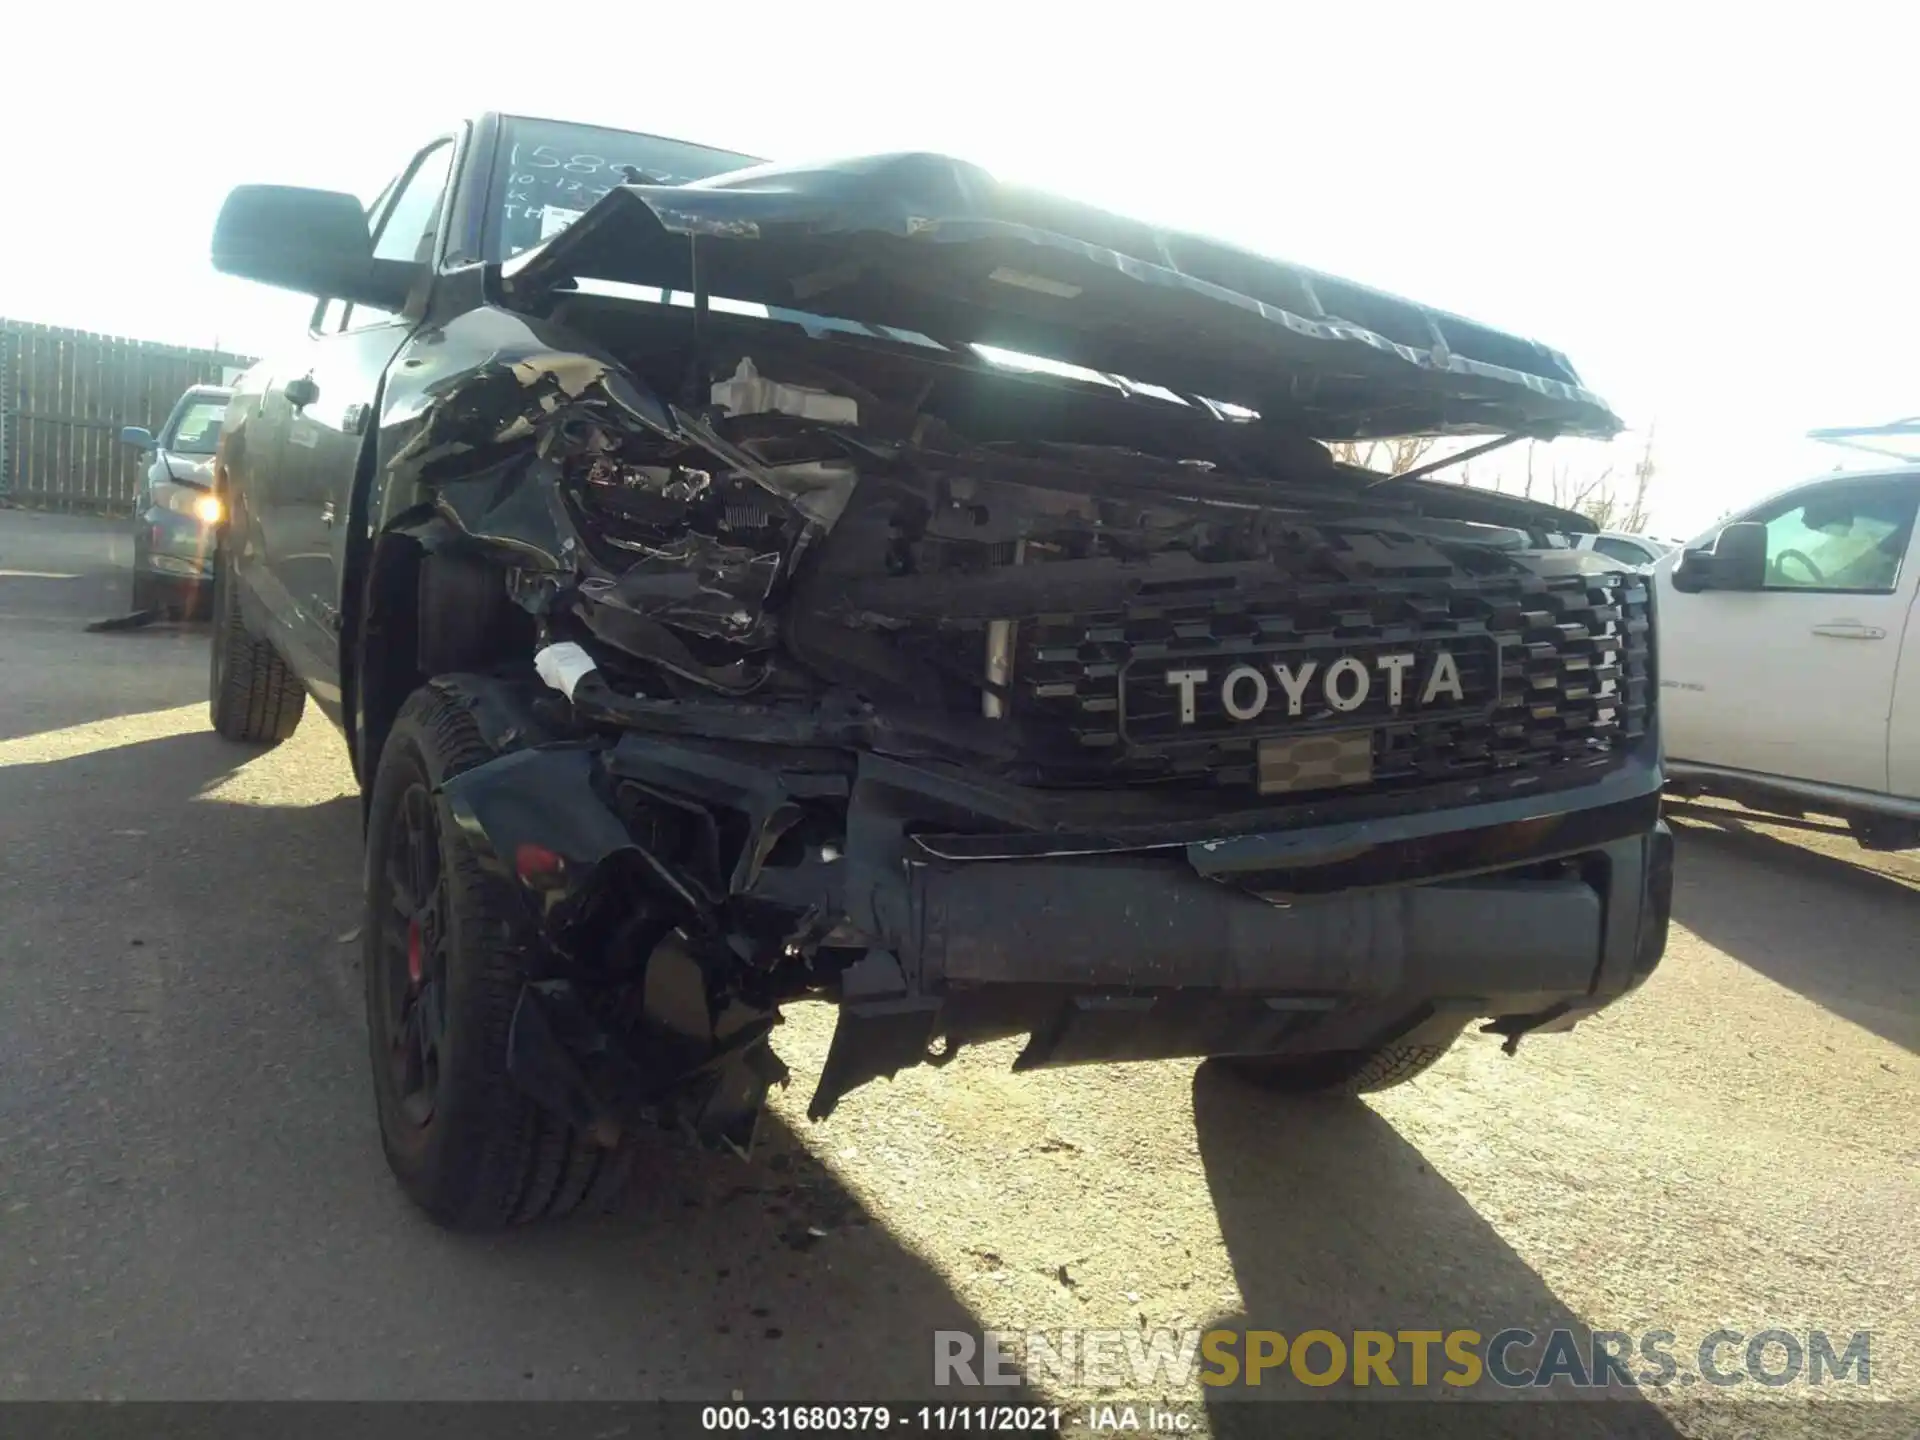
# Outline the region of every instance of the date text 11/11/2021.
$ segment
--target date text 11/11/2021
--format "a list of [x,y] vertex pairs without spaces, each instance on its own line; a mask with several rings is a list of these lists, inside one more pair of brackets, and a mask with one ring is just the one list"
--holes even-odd
[[1058,1436],[1068,1413],[1059,1406],[991,1404],[953,1404],[901,1406],[808,1404],[753,1405],[737,1404],[702,1407],[701,1427],[704,1432],[770,1435],[831,1432],[921,1435],[967,1433]]

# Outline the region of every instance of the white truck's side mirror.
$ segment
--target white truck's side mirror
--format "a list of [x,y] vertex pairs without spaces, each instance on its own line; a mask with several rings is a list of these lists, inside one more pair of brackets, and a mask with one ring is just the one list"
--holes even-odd
[[1707,590],[1740,591],[1757,591],[1765,588],[1767,568],[1767,530],[1764,524],[1750,521],[1730,524],[1721,530],[1712,548],[1687,549],[1671,574],[1675,590],[1691,593]]

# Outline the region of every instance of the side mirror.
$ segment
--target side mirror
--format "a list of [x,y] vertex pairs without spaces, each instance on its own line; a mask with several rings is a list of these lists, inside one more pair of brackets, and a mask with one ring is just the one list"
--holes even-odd
[[144,427],[134,426],[125,426],[120,432],[119,441],[140,451],[149,451],[157,448],[155,439],[149,430]]
[[1767,570],[1767,534],[1765,525],[1758,522],[1738,522],[1727,526],[1720,532],[1713,549],[1688,549],[1672,574],[1675,589],[1685,592],[1716,590],[1740,592],[1759,591],[1765,589]]
[[1724,527],[1714,548],[1713,588],[1734,591],[1760,591],[1766,586],[1768,538],[1765,525],[1758,522],[1740,522]]
[[397,311],[402,308],[422,268],[414,263],[375,259],[365,213],[356,198],[341,192],[268,185],[242,185],[230,191],[215,225],[211,249],[212,265],[218,271],[316,297],[339,298]]

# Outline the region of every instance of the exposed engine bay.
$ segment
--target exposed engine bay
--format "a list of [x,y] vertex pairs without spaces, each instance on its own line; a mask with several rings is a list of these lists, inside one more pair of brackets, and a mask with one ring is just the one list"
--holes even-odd
[[[1215,874],[1179,858],[1253,830],[1284,830],[1588,784],[1618,760],[1645,720],[1644,591],[1615,567],[1549,539],[1580,517],[1443,482],[1393,481],[1336,464],[1323,445],[1230,417],[1205,401],[1124,397],[1123,443],[1090,443],[1084,386],[1059,386],[1061,434],[1048,434],[1048,388],[945,371],[898,351],[804,345],[735,351],[708,340],[695,376],[613,362],[618,343],[505,359],[437,397],[389,469],[414,474],[434,513],[408,523],[434,556],[492,572],[525,626],[525,650],[439,682],[469,695],[502,755],[445,786],[447,803],[529,895],[546,961],[517,1013],[510,1059],[521,1085],[590,1134],[617,1135],[624,1115],[669,1112],[708,1141],[746,1146],[766,1088],[786,1077],[766,1044],[781,1001],[814,994],[840,1000],[843,1017],[811,1111],[822,1118],[848,1089],[976,1039],[1031,1031],[1025,1064],[1276,1047],[1301,1019],[1227,997],[1183,1033],[1160,1025],[1144,1048],[1104,1030],[1081,1042],[1051,1020],[1064,991],[1021,972],[1015,929],[1102,905],[1116,884],[1160,899],[1158,913],[1199,915],[1223,884],[1249,909],[1185,975],[1166,968],[1191,931],[1088,966],[1086,980],[1128,992],[1222,978],[1247,948],[1282,949],[1289,896],[1368,888],[1367,857],[1294,855]],[[970,888],[983,862],[1071,858],[1031,893],[1032,913],[972,925]],[[968,397],[951,419],[928,401],[945,391]],[[1000,415],[978,398],[1022,392]]]
[[[503,366],[440,402],[395,466],[413,463],[463,537],[507,569],[520,604],[545,622],[544,639],[586,642],[621,689],[649,696],[716,694],[775,702],[839,686],[875,705],[921,712],[989,758],[1008,747],[966,717],[1024,722],[1009,692],[1013,626],[1019,618],[1282,593],[1533,574],[1546,557],[1518,558],[1556,520],[1585,524],[1542,507],[1443,484],[1368,491],[1379,475],[1337,466],[1322,445],[1289,440],[1278,474],[1237,457],[1230,423],[1208,419],[1212,454],[1188,455],[1035,439],[972,441],[936,416],[807,367],[838,390],[768,379],[744,356],[699,412],[661,403],[613,366],[581,355],[546,355]],[[977,656],[927,642],[933,630],[975,633]]]

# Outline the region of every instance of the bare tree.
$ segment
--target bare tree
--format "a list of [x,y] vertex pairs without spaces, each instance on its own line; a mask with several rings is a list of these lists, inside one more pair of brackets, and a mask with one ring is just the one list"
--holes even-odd
[[[1538,498],[1559,508],[1583,514],[1600,528],[1608,528],[1618,506],[1612,485],[1613,465],[1607,464],[1594,471],[1578,457],[1539,451],[1539,442],[1529,440],[1525,446],[1519,479],[1520,493],[1524,498]],[[1495,488],[1505,490],[1505,476],[1496,474]]]
[[1402,474],[1420,464],[1436,444],[1436,437],[1415,435],[1381,440],[1332,442],[1328,447],[1337,462],[1390,475]]
[[1576,478],[1562,473],[1557,465],[1553,471],[1552,503],[1583,515],[1602,530],[1617,528],[1614,523],[1618,509],[1618,498],[1612,485],[1613,467],[1608,465],[1592,476]]
[[1647,501],[1648,493],[1656,468],[1654,457],[1656,426],[1649,425],[1641,456],[1634,466],[1634,488],[1632,500],[1624,517],[1621,528],[1631,533],[1643,533],[1650,519]]
[[[1650,519],[1649,495],[1656,472],[1654,430],[1650,426],[1631,472],[1631,489],[1623,494],[1608,449],[1554,447],[1530,440],[1517,455],[1500,454],[1476,473],[1475,462],[1468,462],[1447,473],[1459,483],[1512,492],[1582,514],[1598,528],[1643,532]],[[1333,442],[1328,447],[1337,462],[1382,474],[1399,475],[1435,457],[1436,436],[1414,436],[1383,440]]]
[[[1599,529],[1643,530],[1649,521],[1649,493],[1656,470],[1653,435],[1650,430],[1632,470],[1633,486],[1630,497],[1624,499],[1616,485],[1616,467],[1612,462],[1594,464],[1606,455],[1578,449],[1544,447],[1532,440],[1505,465],[1497,460],[1482,483],[1497,491],[1512,492],[1582,514]],[[1462,467],[1461,479],[1474,483],[1468,467]]]

